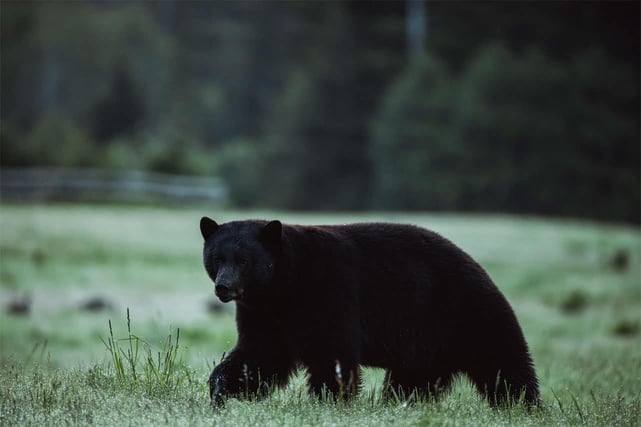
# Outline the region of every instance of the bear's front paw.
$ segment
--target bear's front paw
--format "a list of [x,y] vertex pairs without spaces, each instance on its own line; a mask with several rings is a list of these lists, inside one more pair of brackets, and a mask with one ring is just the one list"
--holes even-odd
[[209,379],[210,393],[211,404],[214,408],[218,408],[224,406],[224,401],[223,397],[226,393],[225,385],[225,381],[224,377],[213,372]]
[[221,394],[219,393],[215,393],[211,395],[211,404],[214,409],[216,409],[223,408],[225,402]]

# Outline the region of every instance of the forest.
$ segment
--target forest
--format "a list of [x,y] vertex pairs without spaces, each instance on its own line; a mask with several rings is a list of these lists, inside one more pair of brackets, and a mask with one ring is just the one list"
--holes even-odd
[[221,177],[229,192],[229,204],[235,207],[326,211],[361,210],[496,212],[640,223],[640,61],[639,2],[315,1],[154,2],[120,1],[27,2],[1,1],[1,129],[0,160],[2,168],[56,167],[154,171],[175,174]]

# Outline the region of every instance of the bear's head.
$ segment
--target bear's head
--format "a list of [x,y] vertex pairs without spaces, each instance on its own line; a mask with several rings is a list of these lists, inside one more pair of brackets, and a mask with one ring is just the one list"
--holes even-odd
[[215,285],[215,292],[221,301],[241,300],[246,301],[263,295],[269,291],[275,269],[276,255],[281,244],[282,234],[282,226],[280,222],[250,221],[231,222],[219,225],[213,220],[207,217],[203,217],[200,222],[200,230],[205,241],[203,253],[205,269]]

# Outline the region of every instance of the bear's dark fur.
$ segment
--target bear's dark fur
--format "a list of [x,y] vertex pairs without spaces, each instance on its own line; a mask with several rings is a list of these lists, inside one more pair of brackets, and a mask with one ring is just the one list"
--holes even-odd
[[207,273],[215,283],[215,292],[224,303],[235,299],[238,335],[237,345],[212,372],[210,379],[211,398],[214,404],[222,403],[225,396],[263,395],[275,386],[284,386],[295,369],[301,365],[307,370],[309,387],[317,395],[349,396],[358,389],[360,381],[359,365],[386,368],[385,391],[406,395],[434,396],[448,387],[456,373],[465,373],[480,392],[494,405],[522,398],[528,405],[537,404],[539,395],[537,379],[527,345],[513,310],[483,269],[469,256],[448,240],[435,233],[415,226],[379,223],[336,226],[303,226],[283,225],[277,221],[239,221],[220,225],[206,217],[201,219],[200,228],[205,241],[204,260]]

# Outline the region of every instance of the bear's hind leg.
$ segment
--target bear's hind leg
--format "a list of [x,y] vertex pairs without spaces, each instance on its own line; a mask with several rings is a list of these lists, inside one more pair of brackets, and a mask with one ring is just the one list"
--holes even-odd
[[396,369],[387,369],[385,376],[383,388],[383,400],[397,399],[414,401],[420,399],[438,399],[444,392],[448,390],[452,382],[453,377],[453,373],[442,373],[438,375],[431,375],[425,376],[418,372],[413,372]]
[[520,402],[521,397],[527,406],[536,406],[539,402],[539,397],[538,382],[535,376],[523,374],[519,375],[514,374],[508,371],[504,373],[499,370],[494,371],[489,371],[484,374],[468,374],[477,389],[488,401],[494,407]]

